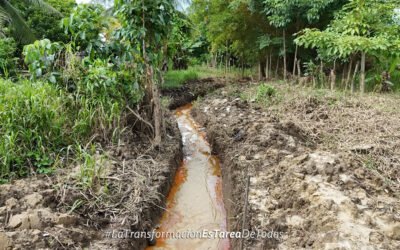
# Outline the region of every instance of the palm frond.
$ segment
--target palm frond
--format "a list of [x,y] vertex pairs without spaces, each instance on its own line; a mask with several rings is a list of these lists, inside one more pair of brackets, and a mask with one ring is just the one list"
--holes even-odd
[[3,8],[0,7],[0,31],[4,28],[6,23],[9,22],[9,17]]
[[31,43],[36,40],[36,39],[33,33],[19,13],[19,11],[12,6],[7,0],[0,0],[0,7],[3,11],[3,18],[5,18],[4,14],[8,14],[5,16],[8,16],[15,37],[23,43],[25,44],[27,43]]
[[30,3],[36,6],[53,14],[60,15],[58,16],[63,16],[62,13],[61,13],[49,4],[42,0],[26,0]]
[[3,32],[3,31],[5,27],[7,22],[9,22],[9,18],[7,14],[4,9],[0,7],[0,37],[4,37],[5,36]]

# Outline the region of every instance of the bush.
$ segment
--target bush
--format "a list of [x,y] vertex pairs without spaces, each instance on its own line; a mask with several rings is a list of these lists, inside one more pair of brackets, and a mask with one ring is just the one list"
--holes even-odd
[[64,129],[67,117],[63,116],[64,110],[62,99],[59,92],[52,86],[45,83],[33,83],[26,81],[15,83],[0,79],[0,122],[1,126],[0,133],[0,179],[7,179],[14,176],[24,176],[28,174],[32,168],[39,172],[43,171],[52,166],[57,156],[61,150],[68,142]]
[[13,38],[5,38],[4,39],[0,39],[0,74],[6,77],[7,78],[15,73],[16,68],[16,64],[18,60],[19,59],[15,57],[16,48],[16,44]]
[[124,110],[127,105],[133,105],[140,101],[142,92],[139,87],[132,78],[132,74],[128,73],[123,70],[118,71],[114,69],[114,65],[110,64],[105,61],[98,59],[91,63],[88,67],[81,80],[77,82],[76,90],[74,94],[76,96],[75,101],[76,109],[79,109],[78,115],[75,121],[75,134],[82,137],[90,136],[95,131],[100,134],[103,140],[106,140],[120,128],[120,119]]
[[25,58],[25,62],[28,66],[32,81],[39,78],[44,77],[52,83],[56,83],[56,77],[58,73],[54,71],[55,61],[56,63],[57,55],[61,52],[62,47],[59,43],[53,43],[47,39],[36,41],[32,44],[27,45],[24,47],[23,54]]

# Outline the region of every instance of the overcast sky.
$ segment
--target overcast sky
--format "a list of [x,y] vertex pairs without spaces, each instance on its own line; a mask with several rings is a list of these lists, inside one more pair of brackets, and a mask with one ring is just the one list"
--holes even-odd
[[[179,7],[181,9],[186,10],[189,5],[190,1],[191,0],[178,0],[179,4],[180,2]],[[101,1],[103,0],[97,0],[98,1],[97,2],[101,3],[105,2],[108,8],[112,2],[114,1],[110,0]],[[88,3],[92,2],[92,0],[76,0],[77,3]],[[96,0],[95,1],[93,2],[96,2]]]

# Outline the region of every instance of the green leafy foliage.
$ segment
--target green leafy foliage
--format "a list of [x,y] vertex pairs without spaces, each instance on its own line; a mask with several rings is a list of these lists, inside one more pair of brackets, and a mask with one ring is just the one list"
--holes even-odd
[[12,2],[13,6],[17,8],[30,29],[37,39],[44,39],[46,38],[52,41],[67,43],[70,37],[64,33],[60,23],[63,16],[69,16],[73,9],[76,4],[74,0],[65,0],[61,1],[57,0],[47,0],[45,1],[60,13],[52,13],[46,8],[33,4],[29,1],[25,0],[14,0],[10,2]]
[[[23,7],[20,9],[31,7],[37,10],[45,11],[49,16],[54,15],[59,17],[57,18],[61,18],[62,14],[56,9],[49,4],[42,0],[19,0],[10,2],[9,0],[0,0],[0,19],[3,19],[0,22],[0,33],[4,33],[3,30],[8,32],[4,32],[12,36],[19,42],[23,44],[34,42],[36,38],[34,33],[32,29],[30,29],[29,25],[26,21],[18,8]],[[8,19],[7,22],[4,22],[5,17]],[[27,14],[27,16],[31,16],[31,14]]]
[[[140,56],[146,54],[147,58],[143,58],[156,68],[157,70],[162,63],[166,52],[164,48],[171,31],[175,11],[173,1],[169,0],[148,0],[138,1],[116,0],[115,3],[116,11],[116,15],[121,21],[122,26],[116,33],[116,39],[123,42],[126,41],[131,48],[136,48]],[[143,41],[146,45],[145,52],[143,46]]]
[[84,51],[93,58],[95,52],[99,52],[103,45],[100,35],[101,31],[106,28],[107,24],[105,16],[103,15],[104,9],[101,5],[81,4],[74,8],[74,9],[70,16],[62,20],[62,26],[64,29],[65,33],[70,35],[72,41],[77,48],[77,50]]
[[57,58],[57,54],[59,54],[62,47],[59,43],[53,43],[47,39],[37,41],[33,44],[27,45],[24,48],[23,54],[25,58],[25,62],[28,66],[31,75],[32,81],[42,77],[49,80],[52,83],[56,83],[57,72],[53,72],[55,64]]

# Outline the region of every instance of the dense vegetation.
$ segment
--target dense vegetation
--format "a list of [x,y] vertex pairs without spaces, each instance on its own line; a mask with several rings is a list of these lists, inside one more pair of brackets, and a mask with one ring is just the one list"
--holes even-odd
[[[307,84],[319,87],[339,88],[353,92],[376,91],[386,92],[400,87],[399,59],[400,51],[400,6],[397,0],[315,0],[295,1],[267,0],[194,0],[186,11],[179,11],[179,1],[165,0],[115,0],[111,8],[110,1],[93,1],[107,4],[75,4],[73,0],[64,1],[0,0],[0,182],[27,175],[33,172],[48,173],[55,167],[67,164],[72,159],[82,159],[78,155],[87,154],[94,147],[100,150],[102,145],[111,144],[118,141],[125,127],[129,126],[127,116],[133,113],[139,120],[146,120],[147,131],[154,138],[153,145],[158,146],[162,140],[163,123],[159,88],[174,88],[188,80],[197,78],[202,74],[191,67],[200,65],[237,72],[258,68],[260,79],[282,79],[292,83]],[[260,85],[258,100],[275,94],[267,85]]]
[[[360,91],[364,92],[367,84],[367,90],[379,90],[386,91],[390,88],[399,86],[400,75],[397,67],[400,41],[399,31],[400,27],[400,7],[398,1],[364,0],[342,0],[338,1],[326,0],[319,1],[241,0],[213,0],[209,1],[193,0],[190,10],[190,16],[196,27],[196,36],[202,41],[206,38],[206,45],[209,49],[210,53],[206,60],[211,65],[246,67],[259,64],[260,78],[280,77],[284,79],[296,79],[301,82],[307,81],[317,86],[323,86],[328,85],[335,89],[340,81],[342,88],[356,88],[355,83],[359,83]],[[305,75],[308,79],[298,80]],[[353,76],[360,81],[352,80]]]
[[[162,128],[158,89],[163,80],[161,70],[168,51],[166,46],[175,22],[182,23],[182,14],[175,9],[172,1],[163,0],[155,1],[122,1],[116,1],[113,9],[106,10],[103,6],[95,4],[77,5],[69,1],[63,3],[35,1],[36,5],[29,5],[29,1],[0,1],[1,26],[0,51],[0,124],[0,158],[1,162],[0,175],[1,182],[17,177],[29,175],[34,172],[49,173],[54,167],[66,165],[73,159],[81,160],[81,155],[91,154],[94,147],[101,151],[101,146],[117,143],[123,130],[128,126],[127,117],[129,113],[140,114],[150,121],[150,132],[156,139],[155,144],[159,144],[162,138],[161,132]],[[178,49],[171,49],[171,57],[178,53]]]

